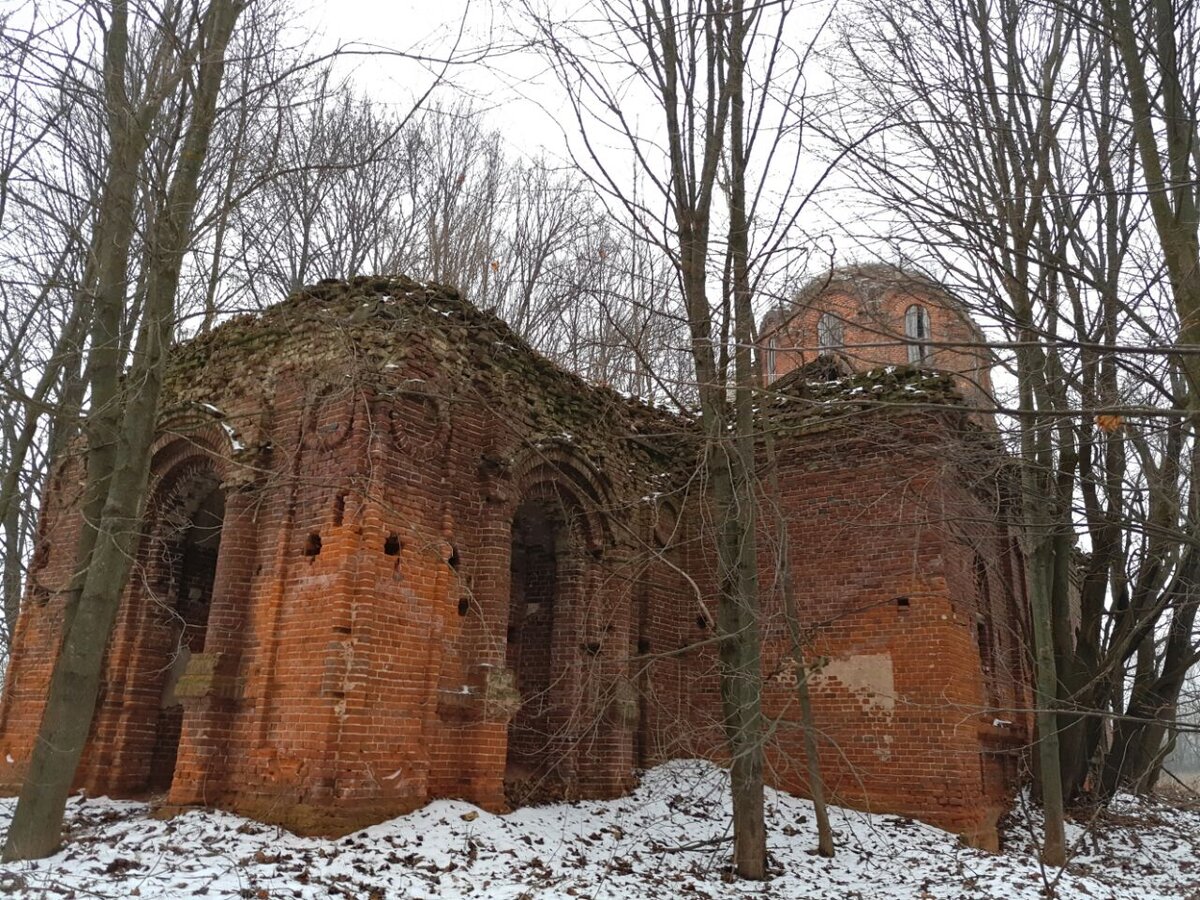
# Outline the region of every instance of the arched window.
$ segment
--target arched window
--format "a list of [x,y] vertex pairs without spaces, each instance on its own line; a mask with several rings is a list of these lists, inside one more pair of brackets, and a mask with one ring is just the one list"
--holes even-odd
[[774,335],[767,339],[763,363],[765,374],[765,379],[767,383],[774,381],[777,376],[777,362],[778,340]]
[[921,364],[929,359],[929,347],[927,343],[931,336],[930,321],[928,312],[925,307],[918,304],[913,304],[908,307],[905,314],[905,336],[909,339],[908,348],[908,361],[912,364]]
[[832,313],[826,312],[820,316],[817,327],[818,347],[821,352],[825,352],[837,349],[841,349],[844,345],[844,326],[842,320]]

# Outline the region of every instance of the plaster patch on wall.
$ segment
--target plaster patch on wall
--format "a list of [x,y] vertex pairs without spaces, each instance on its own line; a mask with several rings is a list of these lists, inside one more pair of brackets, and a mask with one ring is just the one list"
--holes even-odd
[[895,693],[892,658],[891,653],[886,653],[864,654],[830,659],[813,680],[814,687],[818,689],[834,686],[829,683],[834,682],[853,693],[860,695],[867,701],[868,706],[890,714],[895,708]]

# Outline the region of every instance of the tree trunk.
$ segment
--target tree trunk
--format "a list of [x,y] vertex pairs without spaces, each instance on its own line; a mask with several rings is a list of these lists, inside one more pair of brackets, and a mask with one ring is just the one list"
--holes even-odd
[[[797,679],[797,699],[800,707],[809,787],[818,831],[818,855],[831,859],[836,853],[826,802],[824,782],[820,764],[818,740],[809,687],[811,671],[807,665],[799,618],[795,603],[793,571],[790,561],[790,542],[787,519],[780,510],[777,521],[779,529],[778,562],[784,614],[789,636],[791,656]],[[773,434],[768,423],[764,438],[771,493],[776,498],[782,496]]]
[[1036,541],[1027,557],[1030,606],[1035,648],[1035,691],[1037,714],[1037,743],[1041,791],[1045,821],[1045,829],[1042,856],[1044,862],[1053,866],[1064,866],[1066,860],[1065,815],[1060,764],[1058,721],[1055,712],[1057,693],[1057,681],[1052,630],[1051,575],[1053,568],[1053,545],[1049,539],[1042,537]]
[[760,612],[757,540],[757,498],[755,488],[755,373],[752,355],[754,324],[748,264],[748,228],[746,208],[743,78],[746,25],[741,1],[729,4],[727,87],[730,99],[730,207],[729,248],[732,268],[735,392],[734,397],[735,439],[729,459],[734,504],[723,512],[729,518],[725,548],[728,565],[734,566],[726,617],[734,627],[722,647],[737,707],[726,711],[736,717],[736,738],[731,747],[735,754],[732,769],[735,833],[735,866],[741,878],[762,879],[766,873],[766,842],[763,801],[764,769]]
[[[82,586],[64,625],[64,644],[54,667],[39,734],[3,851],[4,861],[48,856],[59,847],[66,801],[89,732],[102,675],[105,652],[136,549],[167,351],[174,328],[174,305],[181,264],[197,200],[199,175],[207,151],[225,64],[224,56],[242,6],[233,0],[213,0],[204,15],[194,53],[198,60],[191,116],[164,207],[147,242],[144,267],[147,274],[147,306],[122,401],[101,411],[108,420],[119,410],[121,425],[100,459],[113,464],[89,469],[89,485],[102,491],[102,504],[90,548],[81,543]],[[90,360],[91,383],[116,381],[116,374],[108,369],[111,347],[106,347],[104,361]],[[114,24],[124,30],[123,8],[114,7]]]

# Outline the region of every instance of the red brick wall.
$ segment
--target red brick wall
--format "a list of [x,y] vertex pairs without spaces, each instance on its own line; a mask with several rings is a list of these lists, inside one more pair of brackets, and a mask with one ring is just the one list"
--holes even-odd
[[[981,768],[990,764],[981,742],[981,728],[991,735],[995,712],[982,675],[976,629],[981,621],[1000,642],[996,648],[1015,653],[1009,640],[1020,627],[1008,614],[1016,607],[1011,589],[998,577],[989,592],[991,606],[981,617],[973,564],[979,558],[990,572],[1003,568],[1002,531],[992,520],[996,490],[981,482],[974,493],[963,488],[966,466],[952,428],[963,424],[960,416],[947,423],[935,416],[868,416],[851,427],[837,427],[779,444],[780,508],[787,522],[799,620],[812,637],[808,659],[825,661],[812,681],[814,712],[822,743],[822,769],[833,800],[915,816],[957,831],[987,833],[1009,797],[981,783]],[[790,645],[783,617],[776,554],[769,539],[762,548],[766,628],[767,710],[781,721],[774,761],[781,783],[802,789],[806,781],[793,674],[788,665]],[[1017,709],[1028,709],[1028,699],[997,665],[993,685],[1006,704],[1014,747],[1029,739]],[[777,534],[778,525],[765,516],[764,528]]]
[[776,313],[764,325],[760,346],[767,383],[818,358],[821,354],[817,324],[825,313],[831,313],[841,322],[844,344],[833,352],[852,371],[861,372],[881,366],[903,366],[911,364],[904,317],[909,306],[920,305],[928,312],[931,335],[922,366],[955,374],[958,388],[974,406],[994,406],[990,376],[991,352],[982,346],[983,336],[957,302],[929,283],[895,273],[881,275],[869,268],[864,275],[856,270],[835,271],[831,277],[815,279],[794,304]]
[[[787,524],[795,603],[807,660],[818,667],[810,682],[827,794],[832,802],[913,816],[993,844],[995,819],[1006,807],[1016,780],[1017,756],[1030,739],[1028,673],[1023,667],[1024,629],[1008,535],[994,520],[996,487],[984,478],[966,487],[969,467],[954,429],[965,426],[964,416],[875,414],[847,426],[821,427],[777,440],[780,494],[764,488],[760,546],[764,649],[764,708],[775,734],[768,753],[773,782],[804,794],[808,785],[795,667],[784,607],[779,553],[780,515]],[[680,589],[661,626],[660,642],[690,648],[677,660],[655,662],[650,669],[654,692],[656,759],[677,754],[682,744],[721,756],[716,655],[689,595]],[[977,639],[981,622],[993,641],[991,692],[985,681]],[[986,570],[988,590],[983,598],[974,572],[977,558]],[[689,561],[691,576],[712,578],[700,557]]]
[[[156,451],[147,536],[108,651],[105,685],[79,779],[90,791],[135,795],[156,788],[176,746],[162,696],[179,636],[179,570],[163,555],[162,524],[219,479],[224,497],[223,526],[212,585],[206,626],[175,688],[183,709],[169,803],[219,805],[307,831],[337,832],[413,808],[436,796],[460,796],[494,809],[531,796],[612,796],[632,786],[635,765],[678,756],[721,755],[710,520],[702,485],[691,477],[697,446],[686,439],[647,454],[652,434],[684,427],[526,361],[531,372],[480,372],[498,340],[482,326],[455,341],[477,340],[468,363],[455,356],[439,312],[400,346],[426,340],[427,350],[362,362],[385,338],[369,330],[342,360],[274,350],[253,376],[237,375],[246,343],[212,347],[196,389],[222,416],[200,411],[172,423]],[[812,657],[828,659],[812,685],[826,774],[834,799],[982,832],[1011,782],[1006,762],[1025,735],[1018,710],[1028,706],[1014,593],[1021,574],[984,484],[969,486],[954,465],[952,419],[879,413],[867,424],[801,432],[779,439],[781,495],[762,498],[787,518],[800,614]],[[15,760],[0,772],[0,788],[15,790],[32,749],[74,560],[80,463],[68,459],[47,490],[38,551],[0,705],[0,754]],[[776,783],[803,790],[804,769],[773,548],[779,520],[764,513],[762,554],[767,711],[779,723],[770,761]],[[985,685],[978,645],[981,632],[992,648],[993,688]],[[348,340],[341,325],[326,340]]]

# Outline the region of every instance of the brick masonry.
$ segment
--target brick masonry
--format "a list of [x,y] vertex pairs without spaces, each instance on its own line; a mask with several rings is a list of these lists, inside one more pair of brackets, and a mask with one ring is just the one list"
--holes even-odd
[[[906,366],[915,361],[928,368],[954,375],[956,388],[972,405],[983,407],[992,404],[991,367],[994,361],[981,331],[957,301],[938,285],[923,277],[883,263],[838,268],[812,279],[791,301],[767,314],[761,327],[767,383],[823,357],[835,359],[846,371],[863,372],[881,366]],[[909,309],[922,311],[928,333],[920,339],[913,339]]]
[[[719,698],[714,643],[711,514],[696,470],[700,442],[690,423],[580,381],[534,353],[500,321],[471,307],[450,289],[400,280],[359,279],[310,287],[258,316],[236,319],[175,351],[139,555],[107,653],[105,682],[77,779],[88,792],[135,797],[165,791],[169,806],[216,805],[306,832],[338,834],[450,795],[499,810],[544,799],[615,796],[632,787],[638,767],[681,755],[721,755]],[[1030,740],[1020,553],[1001,522],[1003,461],[948,377],[904,369],[817,383],[783,377],[761,419],[775,436],[779,492],[763,489],[761,551],[770,773],[775,784],[803,792],[806,777],[781,585],[779,548],[785,530],[800,625],[809,658],[822,763],[834,801],[922,818],[987,845],[1018,777],[1020,749]],[[46,487],[38,543],[0,705],[0,789],[17,791],[30,755],[58,642],[78,529],[82,461],[72,456],[58,462]]]

